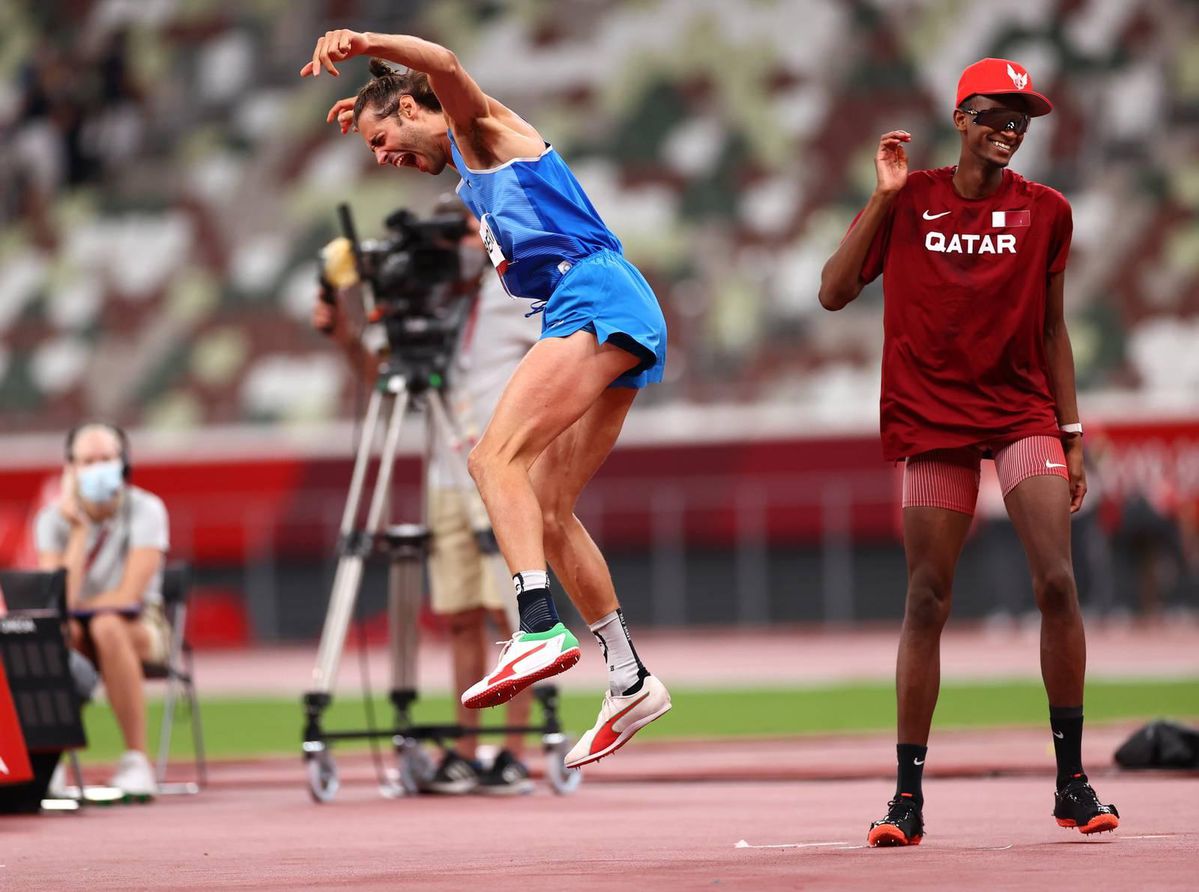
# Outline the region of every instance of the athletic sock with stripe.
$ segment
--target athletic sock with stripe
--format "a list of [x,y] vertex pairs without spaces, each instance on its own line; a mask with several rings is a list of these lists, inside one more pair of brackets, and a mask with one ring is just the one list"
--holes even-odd
[[531,633],[547,631],[560,621],[549,588],[548,572],[542,571],[523,571],[512,576],[517,597],[521,631]]
[[611,693],[615,696],[627,696],[638,692],[649,673],[640,660],[633,646],[622,611],[618,608],[588,626],[601,646],[609,671],[609,684]]

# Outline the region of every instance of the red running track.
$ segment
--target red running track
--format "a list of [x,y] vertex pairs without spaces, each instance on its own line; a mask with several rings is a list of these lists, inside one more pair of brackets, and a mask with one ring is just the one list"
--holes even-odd
[[[0,818],[0,890],[277,889],[311,888],[544,890],[745,888],[750,889],[1044,889],[1056,890],[1194,889],[1199,837],[1199,779],[1195,775],[1118,773],[1096,764],[1092,770],[1098,791],[1121,809],[1122,825],[1116,833],[1087,838],[1052,821],[1052,776],[1037,755],[1017,775],[987,776],[982,754],[1022,746],[1022,731],[979,734],[973,758],[965,736],[955,740],[959,769],[974,764],[974,777],[931,770],[926,785],[926,838],[922,847],[873,851],[864,847],[867,824],[881,815],[891,789],[882,758],[872,764],[881,776],[848,780],[675,780],[701,761],[718,777],[717,765],[765,767],[790,746],[798,756],[840,749],[846,741],[828,738],[689,746],[634,744],[593,773],[573,797],[556,797],[541,785],[532,796],[506,800],[466,797],[383,800],[375,790],[369,761],[360,756],[338,759],[345,786],[334,803],[318,806],[309,801],[298,758],[217,765],[213,787],[196,797],[164,798],[152,805],[93,808],[83,813]],[[890,739],[877,736],[860,742],[886,750]],[[636,781],[638,763],[649,772]],[[1020,769],[1010,756],[1005,769]]]

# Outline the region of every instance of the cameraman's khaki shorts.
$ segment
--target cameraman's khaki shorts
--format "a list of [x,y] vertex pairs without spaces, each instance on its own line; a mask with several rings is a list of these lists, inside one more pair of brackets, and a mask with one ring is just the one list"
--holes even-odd
[[429,526],[431,535],[429,566],[432,610],[438,614],[451,614],[481,607],[500,610],[507,609],[514,596],[511,591],[501,591],[500,574],[493,571],[478,549],[470,523],[468,495],[457,489],[431,488],[428,495]]

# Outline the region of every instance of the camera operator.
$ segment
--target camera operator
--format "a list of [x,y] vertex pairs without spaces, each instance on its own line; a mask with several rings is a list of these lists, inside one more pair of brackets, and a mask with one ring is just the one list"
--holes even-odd
[[[463,491],[452,470],[448,444],[436,443],[427,468],[428,522],[431,544],[428,564],[433,612],[444,617],[449,627],[454,687],[458,695],[486,671],[488,649],[487,622],[493,622],[502,638],[512,635],[514,623],[507,610],[506,586],[488,566],[471,527],[469,503],[474,491]],[[514,367],[538,338],[540,323],[525,316],[523,306],[509,298],[495,276],[482,276],[487,256],[467,214],[468,225],[460,246],[461,270],[458,288],[469,290],[472,305],[450,367],[447,402],[464,435],[473,442],[482,432]],[[484,770],[476,758],[477,740],[474,736],[461,737],[455,749],[449,749],[431,780],[422,788],[429,792],[453,794],[472,792],[495,795],[525,794],[533,788],[522,760],[523,741],[521,735],[509,735],[490,768]],[[312,312],[312,326],[330,336],[343,350],[356,376],[372,386],[388,349],[387,339],[374,329],[364,330],[364,314],[348,289],[327,288]],[[510,725],[527,725],[530,699],[527,693],[511,701],[506,714]],[[479,727],[479,712],[456,703],[458,724],[470,730]],[[452,197],[439,202],[434,215],[464,215],[463,207]],[[479,330],[488,336],[475,338]]]

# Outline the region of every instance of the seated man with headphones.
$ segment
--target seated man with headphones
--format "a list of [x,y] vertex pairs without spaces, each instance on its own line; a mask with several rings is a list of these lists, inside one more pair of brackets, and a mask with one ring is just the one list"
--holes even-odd
[[154,773],[146,753],[146,726],[142,662],[163,660],[168,647],[169,633],[162,606],[161,588],[164,557],[169,545],[167,513],[161,498],[127,483],[130,471],[127,437],[121,429],[105,423],[85,423],[69,432],[66,442],[66,459],[60,500],[42,509],[35,521],[35,539],[41,569],[67,569],[67,598],[72,646],[96,662],[127,748],[110,783],[130,796],[147,797],[156,793]]

